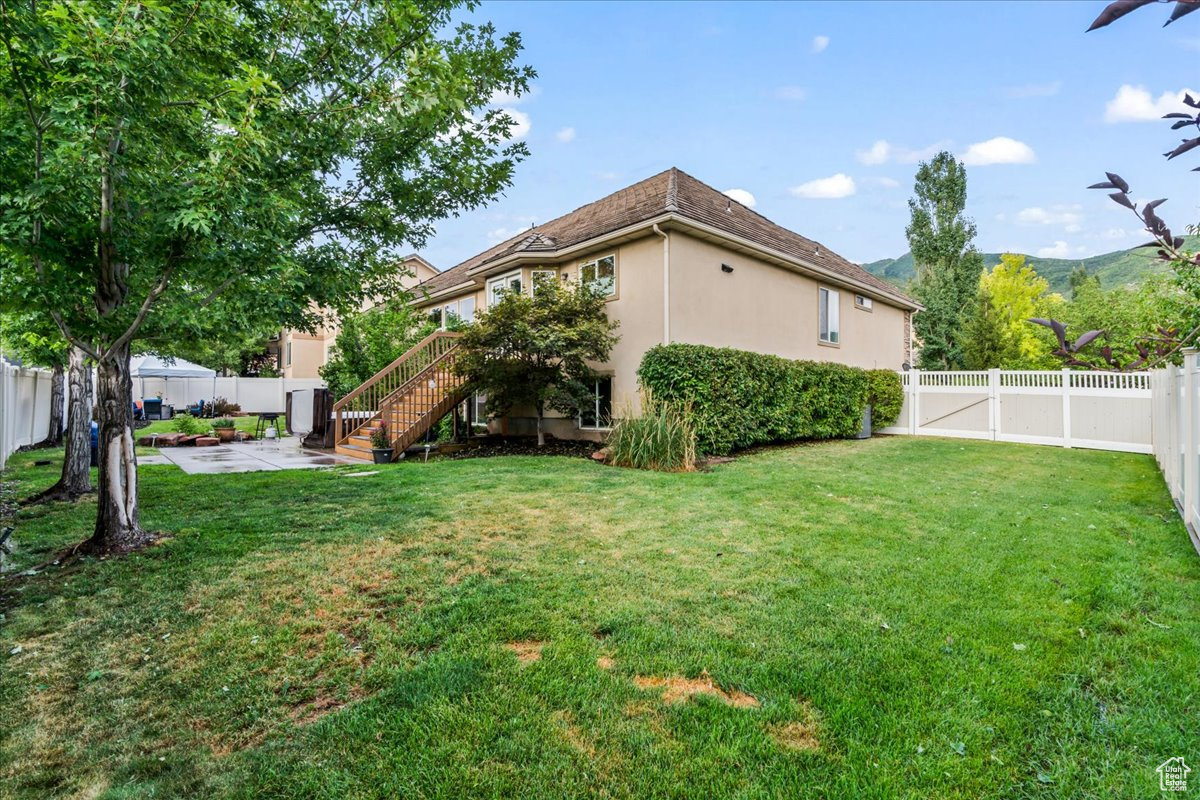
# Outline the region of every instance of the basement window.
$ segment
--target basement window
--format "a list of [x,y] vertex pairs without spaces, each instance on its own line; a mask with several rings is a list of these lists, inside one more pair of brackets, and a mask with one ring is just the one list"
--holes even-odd
[[579,428],[586,430],[607,430],[611,428],[612,408],[612,376],[601,376],[594,381],[591,399],[591,407],[582,408],[579,418]]
[[840,340],[839,295],[838,291],[820,287],[818,291],[819,299],[819,341],[828,344],[838,344]]

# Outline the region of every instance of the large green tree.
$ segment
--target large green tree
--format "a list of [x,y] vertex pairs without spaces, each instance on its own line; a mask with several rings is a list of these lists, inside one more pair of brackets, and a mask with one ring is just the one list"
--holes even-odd
[[341,317],[339,330],[326,363],[318,370],[335,398],[341,398],[405,353],[415,344],[434,330],[435,326],[428,316],[418,312],[402,298],[384,303],[364,311],[348,313]]
[[130,352],[137,342],[192,335],[240,320],[272,318],[292,327],[312,326],[315,308],[356,308],[365,297],[400,292],[392,265],[398,250],[420,245],[437,219],[486,202],[509,185],[525,146],[509,140],[513,119],[488,104],[496,93],[522,94],[534,73],[518,65],[519,35],[499,36],[490,25],[452,24],[459,2],[257,0],[180,2],[112,0],[0,1],[0,249],[15,253],[3,267],[15,273],[19,302],[52,316],[63,335],[96,362],[101,467],[96,526],[85,549],[122,552],[149,541],[139,522],[131,412]]
[[521,405],[532,409],[536,415],[538,446],[544,446],[544,417],[549,408],[574,417],[590,401],[595,373],[589,363],[606,361],[618,338],[614,333],[619,324],[606,316],[604,297],[586,285],[563,286],[558,280],[539,282],[535,296],[510,291],[465,328],[456,367],[476,391],[487,393],[487,411],[502,415]]
[[926,308],[914,316],[913,325],[920,344],[917,365],[924,369],[958,369],[963,367],[962,334],[964,322],[973,308],[979,277],[983,267],[982,256],[974,249],[975,224],[965,214],[967,194],[967,178],[964,165],[949,152],[941,151],[928,162],[921,163],[916,174],[913,198],[909,199],[910,219],[906,232],[917,273],[910,291]]

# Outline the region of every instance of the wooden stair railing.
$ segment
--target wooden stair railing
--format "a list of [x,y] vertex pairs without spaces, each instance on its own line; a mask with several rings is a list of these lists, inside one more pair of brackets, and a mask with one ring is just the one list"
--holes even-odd
[[405,391],[399,391],[386,401],[379,417],[387,422],[392,433],[393,460],[413,444],[466,397],[466,380],[455,372],[454,367],[459,352],[456,346],[441,356],[419,374]]
[[334,404],[335,432],[334,440],[337,445],[343,445],[350,437],[371,423],[391,398],[398,393],[407,390],[420,373],[458,346],[459,332],[437,331],[428,336],[412,348]]

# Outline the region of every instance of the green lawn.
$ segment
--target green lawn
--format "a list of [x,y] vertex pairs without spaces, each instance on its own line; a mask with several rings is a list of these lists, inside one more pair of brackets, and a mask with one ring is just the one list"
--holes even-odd
[[[502,458],[270,473],[188,476],[171,466],[142,469],[143,522],[173,537],[132,558],[79,563],[4,584],[0,666],[0,796],[328,798],[461,797],[881,798],[1146,797],[1159,794],[1155,766],[1172,756],[1200,759],[1200,564],[1149,457],[1029,446],[894,437],[765,451],[698,474],[656,474],[606,468],[583,459]],[[20,566],[35,564],[88,533],[92,509],[87,502],[23,511],[17,530]],[[46,451],[13,458],[8,475],[23,496],[51,483],[55,470],[31,465]]]

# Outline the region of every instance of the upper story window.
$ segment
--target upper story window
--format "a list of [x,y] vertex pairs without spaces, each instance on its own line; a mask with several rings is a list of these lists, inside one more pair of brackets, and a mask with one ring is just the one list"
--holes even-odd
[[584,285],[594,288],[603,296],[610,297],[616,294],[616,264],[615,255],[608,255],[592,261],[586,262],[580,265],[580,282]]
[[531,272],[531,289],[532,295],[536,296],[539,287],[551,283],[557,282],[558,278],[558,271],[549,269],[533,269]]
[[818,293],[819,340],[824,343],[835,344],[840,343],[839,292],[831,289],[820,287]]
[[493,278],[487,281],[487,290],[486,294],[488,307],[498,302],[506,292],[513,292],[519,294],[523,291],[523,284],[520,270]]
[[855,306],[860,309],[869,311],[873,310],[873,303],[872,299],[860,294],[855,294]]
[[432,308],[429,313],[431,321],[441,330],[445,330],[455,322],[471,322],[475,319],[476,307],[476,297],[468,296],[450,302],[438,307]]

